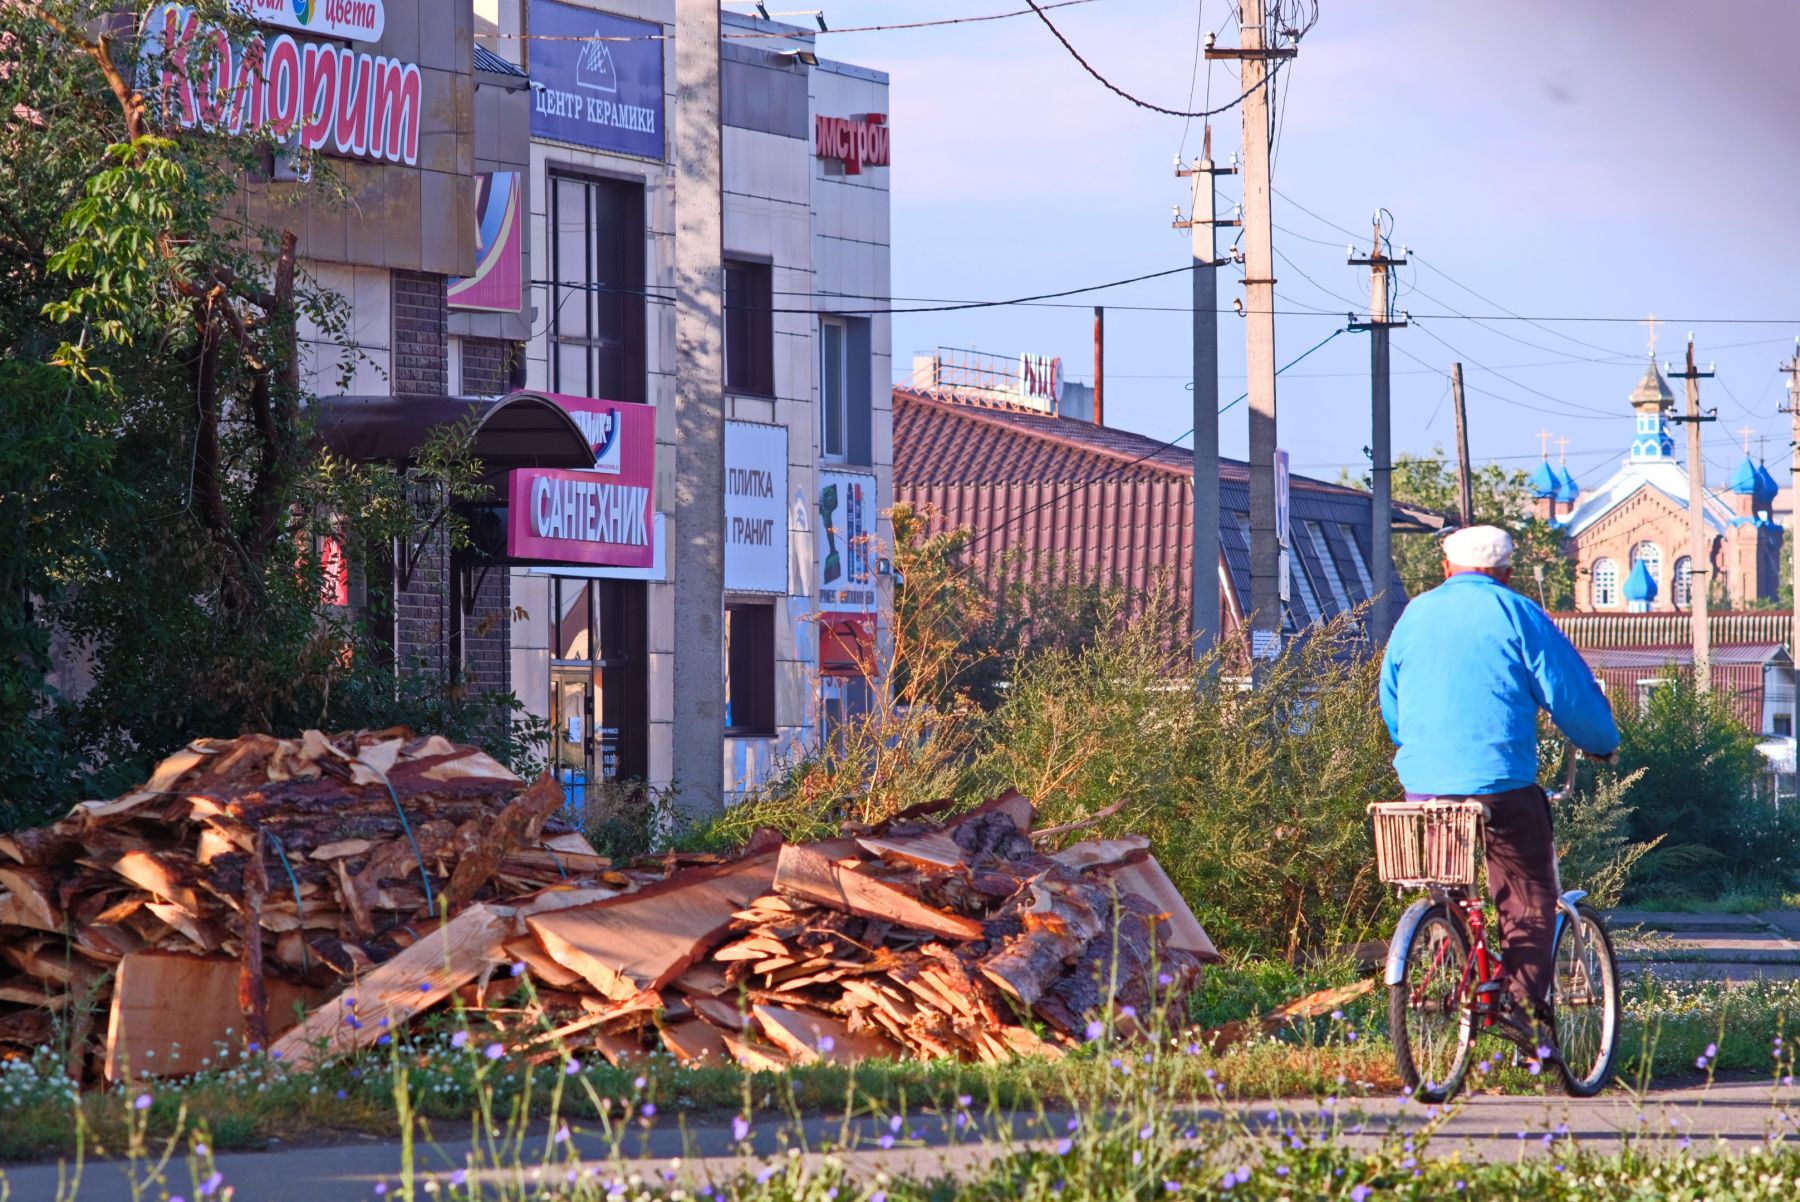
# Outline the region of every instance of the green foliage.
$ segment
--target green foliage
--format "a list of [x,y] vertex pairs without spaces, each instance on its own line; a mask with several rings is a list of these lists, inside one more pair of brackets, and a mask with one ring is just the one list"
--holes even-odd
[[1655,878],[1658,893],[1687,892],[1701,896],[1721,890],[1727,883],[1753,877],[1793,883],[1800,843],[1800,815],[1793,806],[1779,813],[1759,789],[1764,764],[1755,739],[1732,715],[1728,698],[1719,691],[1701,695],[1687,675],[1670,670],[1666,682],[1651,689],[1642,709],[1619,712],[1621,770],[1642,773],[1632,792],[1631,838],[1642,843],[1662,837],[1663,841],[1643,862],[1644,878]]
[[1619,905],[1638,865],[1662,841],[1663,835],[1637,843],[1630,838],[1634,807],[1626,798],[1642,776],[1642,770],[1626,776],[1610,772],[1597,776],[1553,805],[1553,826],[1561,876],[1567,886],[1586,889],[1591,903],[1604,909]]
[[[1537,600],[1551,611],[1563,610],[1573,607],[1577,568],[1565,548],[1565,538],[1559,527],[1534,517],[1527,473],[1488,462],[1471,470],[1474,520],[1508,529],[1515,541],[1514,574],[1510,587]],[[1457,514],[1460,503],[1455,465],[1440,445],[1427,456],[1402,452],[1395,460],[1392,481],[1394,501],[1441,514]],[[1394,561],[1410,597],[1434,587],[1443,579],[1441,550],[1435,535],[1402,533],[1394,539]],[[1367,486],[1365,481],[1353,481],[1346,474],[1342,482]]]

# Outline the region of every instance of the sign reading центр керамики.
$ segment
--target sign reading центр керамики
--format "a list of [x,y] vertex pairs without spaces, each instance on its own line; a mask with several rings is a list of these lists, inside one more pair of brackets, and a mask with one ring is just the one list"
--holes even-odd
[[528,11],[532,89],[531,136],[659,160],[664,157],[664,27],[550,0],[530,0]]

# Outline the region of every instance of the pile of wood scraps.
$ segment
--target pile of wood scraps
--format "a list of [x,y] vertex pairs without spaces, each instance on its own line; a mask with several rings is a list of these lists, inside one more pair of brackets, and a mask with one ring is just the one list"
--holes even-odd
[[219,1043],[239,1052],[254,1044],[296,1066],[355,1051],[453,998],[484,1013],[514,1050],[547,1060],[578,1050],[622,1063],[661,1047],[681,1061],[732,1061],[757,1068],[870,1057],[946,1057],[995,1062],[1018,1054],[1054,1054],[1083,1040],[1090,1023],[1110,1015],[1128,1031],[1164,1010],[1178,1027],[1202,965],[1219,957],[1142,838],[1091,840],[1050,851],[1061,830],[1033,832],[1033,805],[1014,791],[958,816],[940,802],[818,844],[794,845],[763,831],[735,856],[663,854],[617,868],[556,820],[563,792],[550,777],[529,786],[476,749],[392,731],[283,740],[257,736],[196,744],[165,762],[143,788],[113,801],[86,803],[56,826],[0,838],[0,1054],[28,1054],[69,1024],[76,1072],[96,1076],[189,1071]]

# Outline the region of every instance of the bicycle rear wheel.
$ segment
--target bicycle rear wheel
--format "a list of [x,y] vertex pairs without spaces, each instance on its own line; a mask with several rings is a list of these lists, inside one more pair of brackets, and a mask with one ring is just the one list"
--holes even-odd
[[1436,1103],[1448,1099],[1460,1088],[1472,1055],[1471,1018],[1466,990],[1469,962],[1469,943],[1461,923],[1443,903],[1431,906],[1412,933],[1405,948],[1401,983],[1390,985],[1390,1029],[1399,1075],[1421,1101]]
[[1592,1096],[1604,1088],[1613,1073],[1621,1016],[1620,984],[1614,951],[1603,918],[1586,904],[1577,904],[1575,921],[1563,921],[1556,941],[1553,1001],[1561,1058],[1558,1066],[1569,1094],[1580,1097]]

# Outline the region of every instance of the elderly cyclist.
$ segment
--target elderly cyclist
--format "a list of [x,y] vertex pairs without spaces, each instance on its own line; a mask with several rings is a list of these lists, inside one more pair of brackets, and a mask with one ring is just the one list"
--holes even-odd
[[1574,647],[1536,603],[1508,587],[1514,543],[1505,531],[1488,525],[1456,530],[1443,540],[1445,583],[1409,601],[1385,649],[1380,690],[1381,712],[1397,749],[1394,765],[1408,798],[1478,799],[1487,804],[1487,875],[1503,933],[1502,959],[1510,989],[1542,1045],[1556,1046],[1550,1000],[1554,969],[1554,921],[1559,885],[1549,803],[1537,780],[1537,713],[1542,708],[1573,744],[1595,759],[1611,759],[1620,737],[1606,696]]

